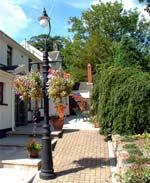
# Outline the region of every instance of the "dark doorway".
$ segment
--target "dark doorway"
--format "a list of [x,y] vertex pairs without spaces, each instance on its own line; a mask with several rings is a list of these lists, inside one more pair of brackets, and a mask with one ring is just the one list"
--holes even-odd
[[26,125],[24,124],[26,124],[26,120],[25,107],[25,102],[18,97],[20,96],[15,96],[15,118],[16,126]]
[[75,115],[75,113],[74,108],[78,107],[78,104],[77,103],[72,96],[69,96],[69,105],[70,115]]

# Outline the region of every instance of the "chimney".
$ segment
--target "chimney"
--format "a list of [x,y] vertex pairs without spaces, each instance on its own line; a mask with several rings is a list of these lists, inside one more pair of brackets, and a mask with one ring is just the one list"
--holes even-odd
[[92,83],[92,71],[91,64],[88,64],[87,68],[88,66],[87,70],[88,68],[88,83]]

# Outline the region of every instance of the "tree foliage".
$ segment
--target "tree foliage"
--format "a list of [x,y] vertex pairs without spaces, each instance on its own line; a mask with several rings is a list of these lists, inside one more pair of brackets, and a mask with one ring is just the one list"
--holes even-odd
[[[114,42],[112,49],[112,54],[113,56],[112,63],[114,66],[131,67],[139,67],[143,70],[147,71],[150,70],[150,54],[146,53],[146,49],[145,52],[145,53],[139,49],[137,49],[135,41],[137,41],[137,40],[127,36],[123,36],[120,42]],[[148,50],[147,50],[148,52],[150,51]]]
[[[42,51],[45,50],[45,40],[47,39],[47,35],[46,34],[42,34],[40,35],[31,37],[29,41],[28,39],[28,43],[35,47],[36,48]],[[63,42],[64,38],[60,36],[53,36],[55,37],[50,37],[47,41],[47,49],[48,51],[52,51],[57,44],[58,51],[59,50],[63,47]]]
[[[86,80],[87,63],[91,63],[94,75],[96,72],[96,64],[109,63],[114,65],[131,66],[139,66],[146,70],[149,65],[150,56],[150,22],[146,22],[143,17],[140,21],[138,18],[139,14],[136,10],[130,11],[124,11],[122,4],[116,2],[114,3],[102,3],[98,5],[93,6],[82,14],[80,18],[74,17],[70,18],[71,29],[69,29],[73,34],[73,38],[70,40],[66,40],[64,48],[62,49],[62,53],[64,60],[64,68],[71,72],[74,77],[76,81],[81,81]],[[79,71],[80,76],[74,72]]]
[[139,2],[141,2],[150,3],[150,0],[139,0]]
[[150,16],[150,0],[139,0],[140,3],[145,3],[147,6],[144,10],[148,12]]

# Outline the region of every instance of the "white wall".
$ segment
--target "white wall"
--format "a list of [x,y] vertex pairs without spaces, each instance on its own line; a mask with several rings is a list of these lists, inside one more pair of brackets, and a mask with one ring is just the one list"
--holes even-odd
[[7,76],[7,73],[6,75],[2,72],[0,72],[0,82],[3,82],[4,83],[3,98],[3,103],[7,105],[1,105],[0,103],[0,130],[3,129],[12,128],[12,125],[13,127],[15,123],[14,116],[14,96],[11,86],[11,81],[12,81],[10,77]]
[[13,65],[23,65],[21,64],[25,65],[25,72],[28,72],[28,57],[23,53],[22,53],[18,50],[14,48],[13,47],[12,61]]
[[28,56],[24,53],[23,53],[19,50],[14,47],[10,44],[5,42],[6,41],[0,40],[0,63],[5,64],[3,65],[7,65],[7,46],[8,44],[11,48],[12,46],[12,65],[25,65],[26,67],[26,69],[24,70],[28,71]]
[[35,57],[27,51],[23,50],[24,48],[20,46],[19,48],[17,44],[16,46],[11,42],[5,41],[7,40],[0,39],[0,63],[6,65],[7,65],[7,46],[9,45],[12,49],[12,65],[25,65],[25,72],[28,72],[29,61],[29,57],[33,62],[41,61],[39,59]]
[[1,40],[0,41],[0,62],[1,64],[5,64],[6,66],[7,62],[7,47],[5,43]]
[[[15,123],[14,117],[15,111],[14,104],[15,106],[14,94],[11,90],[10,79],[6,78],[5,77],[0,75],[0,81],[5,82],[4,87],[4,103],[8,104],[8,106],[6,105],[0,105],[0,129],[11,128],[11,126],[14,127]],[[21,49],[11,40],[5,40],[5,37],[2,37],[2,39],[0,39],[0,63],[7,65],[7,46],[8,44],[11,48],[12,46],[12,65],[25,65],[25,72],[28,72],[28,61],[30,54],[27,53]],[[54,105],[52,101],[50,103],[50,115],[55,115],[56,113]],[[58,62],[52,65],[55,68],[60,68],[61,66],[61,62]],[[38,58],[34,58],[34,56],[31,58],[33,62],[35,61],[39,61]],[[40,55],[40,59],[43,59],[43,55],[44,54]],[[37,66],[36,65],[34,66],[33,64],[33,68]],[[67,109],[67,113],[68,115],[68,111]],[[33,104],[32,105],[33,107]]]
[[[7,73],[0,70],[0,82],[3,82],[4,84],[4,98],[3,103],[8,105],[0,105],[0,129],[13,128],[14,128],[15,124],[15,99],[15,95],[13,91],[12,90],[11,83],[11,79],[10,74]],[[32,59],[33,62],[38,60],[37,58],[33,56],[29,53],[26,51],[22,49],[25,49],[20,46],[20,47],[12,40],[10,40],[4,36],[3,36],[1,37],[0,38],[0,63],[6,65],[7,65],[7,48],[8,44],[11,48],[12,46],[12,65],[24,65],[23,69],[24,70],[20,72],[24,72],[27,73],[28,71],[28,67],[29,61],[28,63],[29,58]]]

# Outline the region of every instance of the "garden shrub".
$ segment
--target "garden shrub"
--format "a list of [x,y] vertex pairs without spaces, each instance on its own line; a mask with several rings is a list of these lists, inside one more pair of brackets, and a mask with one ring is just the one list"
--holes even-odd
[[106,135],[111,133],[126,134],[134,134],[146,132],[150,133],[150,74],[142,71],[137,68],[128,68],[116,67],[105,65],[101,65],[98,72],[97,77],[97,81],[94,86],[93,93],[93,105],[95,102],[95,110],[97,110],[98,119],[101,123],[101,132]]
[[136,167],[133,167],[127,171],[123,177],[121,178],[121,182],[124,183],[149,183],[150,181],[150,168],[148,167],[134,166]]

